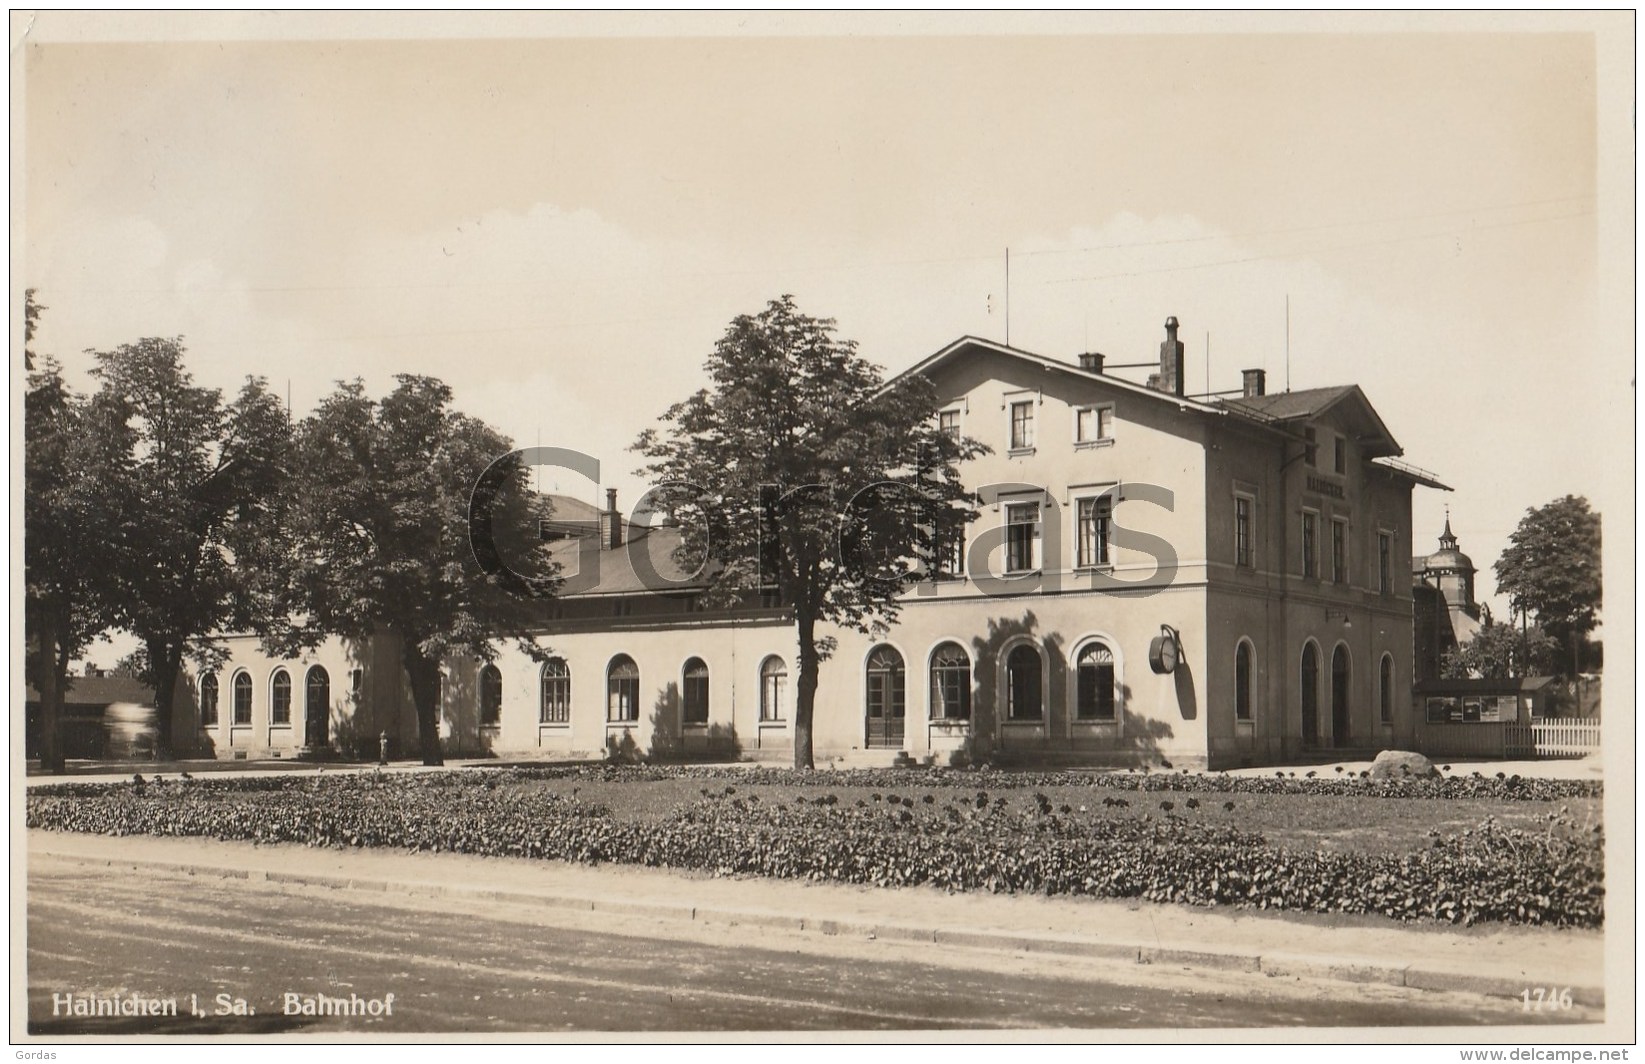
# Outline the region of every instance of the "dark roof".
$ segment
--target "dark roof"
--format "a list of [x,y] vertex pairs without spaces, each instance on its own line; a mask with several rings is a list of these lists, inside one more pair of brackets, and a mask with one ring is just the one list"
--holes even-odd
[[[133,678],[122,676],[81,676],[69,677],[64,699],[65,705],[105,705],[117,702],[127,702],[141,704],[153,704],[154,694],[152,689]],[[26,691],[26,701],[36,702],[40,701],[40,694],[31,684]]]
[[[630,535],[619,548],[598,550],[599,572],[597,586],[563,596],[570,599],[589,596],[701,590],[709,585],[703,574],[688,574],[675,560],[674,553],[683,538],[679,528],[664,526],[653,528],[627,525]],[[578,571],[578,557],[583,539],[568,539],[549,544],[550,557],[561,566],[562,577],[569,580]],[[666,587],[652,588],[634,568],[633,559],[636,555],[648,559],[659,579],[668,583]]]
[[1273,420],[1312,419],[1356,390],[1355,385],[1316,388],[1246,397],[1232,397],[1225,400],[1225,405],[1238,410],[1247,410]]
[[558,522],[596,522],[603,512],[598,506],[569,496],[545,493],[544,497],[552,504],[551,520]]

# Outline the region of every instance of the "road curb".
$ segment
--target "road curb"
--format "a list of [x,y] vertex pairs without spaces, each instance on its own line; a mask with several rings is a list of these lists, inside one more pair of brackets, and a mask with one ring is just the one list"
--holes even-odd
[[[698,906],[478,887],[424,880],[401,880],[336,874],[275,871],[209,863],[145,858],[113,858],[46,850],[41,855],[91,865],[163,869],[188,874],[343,890],[358,890],[438,897],[461,896],[517,904],[648,917],[719,926],[766,927],[840,937],[878,939],[1011,952],[1041,953],[1144,964],[1167,965],[1394,986],[1427,991],[1458,992],[1512,998],[1546,982],[1348,957],[1185,949],[1042,933],[935,928],[917,925],[887,924],[798,915],[781,911]],[[1602,1009],[1605,997],[1603,987],[1564,985],[1575,1003]]]

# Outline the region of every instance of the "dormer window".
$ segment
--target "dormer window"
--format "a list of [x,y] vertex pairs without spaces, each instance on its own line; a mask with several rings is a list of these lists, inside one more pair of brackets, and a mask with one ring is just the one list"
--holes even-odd
[[1334,468],[1336,473],[1341,475],[1346,473],[1347,455],[1346,440],[1340,436],[1335,439],[1334,458]]

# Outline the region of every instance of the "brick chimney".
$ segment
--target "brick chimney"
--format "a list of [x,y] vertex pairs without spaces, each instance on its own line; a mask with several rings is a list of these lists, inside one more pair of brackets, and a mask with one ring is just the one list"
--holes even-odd
[[609,549],[615,549],[623,545],[622,516],[617,507],[617,489],[609,488],[606,493],[607,497],[607,505],[600,517],[600,530],[602,543]]
[[1156,381],[1151,377],[1149,382],[1160,390],[1179,396],[1185,395],[1185,379],[1183,361],[1183,345],[1177,338],[1178,320],[1172,315],[1165,321],[1166,337],[1160,347],[1160,371]]
[[1266,374],[1264,369],[1247,369],[1242,371],[1244,397],[1259,397],[1265,395],[1265,382]]
[[1079,364],[1082,369],[1100,374],[1103,370],[1105,356],[1098,352],[1086,352],[1079,355]]

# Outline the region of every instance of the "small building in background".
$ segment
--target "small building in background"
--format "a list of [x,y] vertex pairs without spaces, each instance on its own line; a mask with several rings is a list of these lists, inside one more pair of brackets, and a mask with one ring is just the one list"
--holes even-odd
[[[151,756],[154,743],[154,690],[131,677],[98,674],[67,677],[61,728],[65,757],[73,759],[125,758]],[[26,689],[25,758],[36,759],[42,755],[41,693],[31,685]]]

